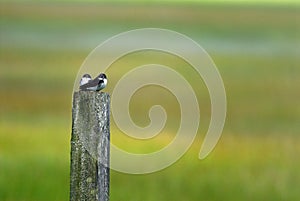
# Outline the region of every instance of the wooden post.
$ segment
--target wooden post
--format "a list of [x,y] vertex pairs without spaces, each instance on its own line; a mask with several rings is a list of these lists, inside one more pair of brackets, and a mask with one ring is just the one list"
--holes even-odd
[[71,153],[70,196],[70,201],[109,201],[109,183],[110,179],[109,175],[110,131],[110,123],[109,119],[110,113],[109,107],[110,103],[110,98],[108,94],[103,92],[85,91],[81,91],[73,93],[72,121]]

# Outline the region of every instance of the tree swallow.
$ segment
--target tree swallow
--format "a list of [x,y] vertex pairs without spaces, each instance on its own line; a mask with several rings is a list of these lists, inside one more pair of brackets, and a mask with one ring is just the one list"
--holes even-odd
[[80,86],[81,86],[88,83],[88,82],[92,80],[91,76],[88,74],[84,74],[81,79],[80,82]]
[[105,88],[107,84],[107,78],[105,74],[104,73],[100,73],[96,78],[92,80],[90,75],[86,74],[81,78],[80,85],[80,90],[89,91],[99,91]]

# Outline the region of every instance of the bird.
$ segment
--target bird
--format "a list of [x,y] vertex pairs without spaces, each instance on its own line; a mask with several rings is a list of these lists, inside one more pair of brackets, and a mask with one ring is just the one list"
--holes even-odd
[[80,86],[81,86],[87,83],[91,80],[92,80],[92,77],[88,74],[84,74],[81,79],[80,82]]
[[80,82],[80,90],[89,91],[99,91],[105,88],[107,84],[107,78],[105,74],[104,73],[100,73],[95,79],[92,79],[90,75],[88,74],[83,75]]

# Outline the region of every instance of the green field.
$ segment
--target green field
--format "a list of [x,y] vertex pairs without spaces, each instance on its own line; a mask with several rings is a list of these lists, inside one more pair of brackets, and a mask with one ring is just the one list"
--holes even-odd
[[[106,91],[111,93],[116,82],[125,71],[135,66],[151,62],[171,65],[188,79],[196,91],[201,111],[201,124],[197,138],[191,148],[184,157],[170,167],[159,172],[146,175],[130,175],[111,171],[111,201],[181,201],[260,200],[265,201],[300,200],[299,188],[300,184],[300,104],[300,48],[300,7],[279,6],[207,5],[195,4],[191,5],[155,4],[146,5],[65,3],[61,4],[39,3],[0,3],[0,10],[0,201],[61,201],[69,199],[69,162],[71,123],[71,102],[74,80],[82,63],[91,50],[106,39],[116,34],[136,28],[153,27],[172,29],[192,38],[206,49],[216,64],[223,78],[227,94],[228,107],[227,119],[222,137],[213,152],[204,160],[198,160],[198,153],[210,119],[210,100],[204,84],[183,61],[171,55],[162,55],[151,51],[129,55],[115,63],[107,73],[111,82]],[[158,87],[149,87],[140,90],[134,96],[130,107],[133,120],[141,126],[149,124],[148,110],[151,105],[160,103],[165,107],[170,119],[163,134],[146,143],[126,137],[120,132],[112,121],[112,143],[130,151],[145,152],[153,151],[164,146],[173,139],[180,119],[178,105],[174,97],[169,92]],[[163,101],[157,99],[165,94]]]

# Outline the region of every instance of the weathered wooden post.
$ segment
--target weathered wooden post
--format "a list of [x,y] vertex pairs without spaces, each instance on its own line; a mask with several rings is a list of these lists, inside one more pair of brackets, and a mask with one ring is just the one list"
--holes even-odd
[[108,94],[103,92],[89,91],[79,91],[73,93],[72,124],[71,153],[70,198],[70,201],[109,201],[109,183],[110,179],[109,175],[110,131],[110,98]]

